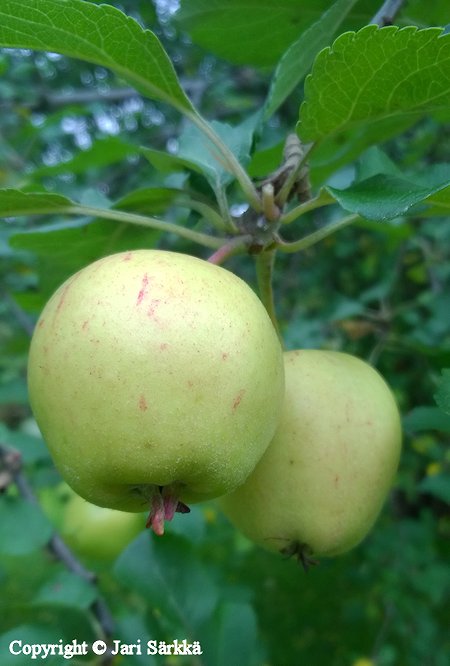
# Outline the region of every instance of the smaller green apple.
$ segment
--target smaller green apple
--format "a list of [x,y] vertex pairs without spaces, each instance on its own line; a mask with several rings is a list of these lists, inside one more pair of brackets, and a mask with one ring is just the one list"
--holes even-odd
[[54,487],[45,487],[39,493],[39,501],[45,513],[60,533],[62,538],[77,555],[93,559],[108,561],[114,560],[127,545],[145,528],[146,513],[130,513],[99,507],[90,503],[79,496],[64,482]]
[[97,506],[92,504],[75,494],[67,504],[63,518],[62,537],[71,548],[78,554],[89,558],[110,561],[114,560],[131,541],[145,528],[146,514],[129,513]]
[[366,536],[378,516],[396,474],[401,448],[401,428],[398,410],[391,391],[379,373],[365,362],[351,355],[332,351],[304,350],[285,353],[286,396],[279,426],[274,438],[262,458],[244,484],[220,500],[223,509],[234,525],[252,540],[267,549],[297,556],[305,566],[312,562],[309,556],[334,556],[350,550]]

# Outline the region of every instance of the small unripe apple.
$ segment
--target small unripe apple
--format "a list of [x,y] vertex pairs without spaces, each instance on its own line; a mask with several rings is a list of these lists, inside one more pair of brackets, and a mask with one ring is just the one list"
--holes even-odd
[[88,502],[79,496],[75,495],[68,500],[62,516],[61,535],[66,543],[78,554],[90,558],[107,561],[114,560],[131,541],[144,529],[145,521],[142,516],[136,513],[129,513],[101,507]]
[[142,514],[122,512],[97,506],[88,502],[75,493],[64,481],[55,487],[44,487],[38,492],[39,502],[43,510],[64,540],[76,554],[94,559],[108,561],[114,560],[130,542],[143,530],[145,523]]
[[401,449],[401,426],[398,410],[391,391],[379,373],[364,361],[342,352],[312,350],[285,352],[286,395],[280,422],[275,437],[247,481],[236,490],[220,500],[223,509],[234,525],[251,539],[267,549],[297,556],[306,565],[311,556],[333,556],[346,552],[360,542],[373,526],[395,477]]
[[284,393],[283,358],[278,338],[264,307],[247,284],[227,270],[192,256],[157,250],[141,250],[115,254],[97,261],[72,276],[56,291],[43,310],[34,333],[29,354],[28,381],[31,408],[60,474],[79,495],[99,506],[140,513],[150,504],[149,525],[160,535],[164,529],[164,519],[170,519],[176,510],[187,511],[186,503],[217,497],[234,489],[245,480],[269,444],[277,426]]

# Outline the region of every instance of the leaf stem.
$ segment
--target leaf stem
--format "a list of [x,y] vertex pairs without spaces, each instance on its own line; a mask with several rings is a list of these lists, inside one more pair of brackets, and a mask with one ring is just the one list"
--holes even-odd
[[265,307],[280,340],[282,343],[282,339],[276,314],[273,289],[273,273],[276,251],[275,249],[262,252],[256,256],[256,270],[259,294],[261,300]]
[[224,167],[235,176],[247,198],[248,202],[256,211],[261,212],[262,208],[262,203],[257,191],[251,179],[234,154],[222,140],[205,119],[197,112],[183,110],[184,114],[201,130],[219,151]]
[[213,249],[219,248],[224,243],[222,239],[158,219],[141,215],[118,210],[108,209],[103,209],[75,204],[64,209],[60,209],[56,212],[78,215],[97,217],[103,219],[108,219],[120,222],[142,226],[165,232],[177,234],[179,236]]
[[362,218],[357,214],[351,214],[332,223],[294,242],[285,242],[279,239],[277,246],[280,251],[287,253],[292,253],[304,250],[319,242],[330,235]]
[[280,224],[287,224],[291,223],[309,211],[335,203],[335,199],[325,190],[323,188],[316,196],[301,204],[293,208],[282,216],[280,219]]
[[196,199],[187,198],[185,199],[181,198],[179,201],[175,200],[174,205],[183,208],[188,208],[199,213],[216,228],[221,231],[227,231],[227,226],[222,217],[212,206]]
[[253,238],[249,235],[242,235],[233,238],[226,242],[208,258],[208,262],[216,265],[220,265],[230,257],[234,255],[245,251],[249,243]]
[[222,184],[219,181],[216,183],[215,192],[221,216],[225,223],[227,229],[230,233],[234,234],[238,233],[239,230],[232,217],[230,211],[225,190]]

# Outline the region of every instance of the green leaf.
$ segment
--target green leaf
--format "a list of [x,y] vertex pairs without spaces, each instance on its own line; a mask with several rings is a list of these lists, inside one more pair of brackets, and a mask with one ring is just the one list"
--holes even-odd
[[0,423],[0,436],[1,440],[6,442],[12,447],[20,452],[22,459],[25,464],[33,464],[37,462],[50,462],[50,454],[42,439],[18,430],[10,430],[2,423]]
[[209,617],[217,603],[218,593],[214,580],[208,568],[200,559],[190,544],[185,540],[168,533],[161,539],[155,539],[147,532],[139,535],[121,555],[115,565],[115,572],[122,583],[136,590],[147,599],[150,604],[182,627],[194,629]]
[[[218,238],[159,219],[121,210],[122,205],[128,204],[133,197],[135,207],[155,207],[160,210],[163,202],[173,201],[179,191],[168,188],[155,188],[154,199],[149,193],[147,203],[143,201],[142,195],[131,195],[118,203],[112,209],[79,205],[64,197],[42,193],[26,193],[19,190],[0,190],[0,216],[15,216],[27,214],[53,214],[57,213],[98,218],[91,222],[87,219],[65,221],[12,235],[9,240],[11,247],[30,250],[48,260],[48,267],[41,258],[41,287],[46,294],[69,275],[88,263],[102,256],[120,251],[153,246],[162,231],[174,233],[213,248],[217,248],[221,242]],[[183,205],[190,206],[186,201]]]
[[439,384],[437,392],[434,397],[440,409],[447,414],[450,415],[450,368],[442,369],[442,375],[441,380]]
[[405,4],[405,19],[409,24],[428,25],[446,25],[449,21],[449,9],[448,0],[433,0],[433,2],[423,2],[423,0],[411,0]]
[[33,214],[54,214],[64,211],[74,203],[71,200],[61,195],[38,192],[29,193],[13,189],[2,189],[0,192],[0,217],[9,217]]
[[181,87],[172,64],[157,37],[151,31],[143,29],[137,22],[114,7],[104,4],[99,5],[82,0],[0,0],[0,46],[26,48],[55,52],[110,68],[144,95],[170,104],[182,112],[193,112],[193,107]]
[[[381,150],[379,146],[372,146],[361,155],[356,165],[356,181],[361,181],[366,180],[376,175],[381,174],[402,177],[402,171],[388,156],[385,152]],[[416,182],[414,178],[410,179]]]
[[446,560],[440,564],[432,559],[427,566],[422,568],[420,576],[414,576],[414,588],[418,590],[425,599],[429,599],[431,607],[440,604],[445,604],[448,597],[448,590],[450,590],[450,569]]
[[191,506],[189,514],[184,514],[176,513],[173,519],[167,526],[167,532],[184,538],[192,542],[200,542],[205,538],[206,528],[205,518],[201,508],[197,506]]
[[[28,192],[12,189],[0,189],[0,217],[15,217],[25,215],[38,215],[63,214],[68,213],[81,215],[85,212],[82,205],[64,196],[42,192]],[[119,211],[125,209],[154,214],[163,212],[183,194],[186,200],[186,194],[175,188],[143,188],[128,194],[114,204],[113,210]],[[82,225],[86,225],[86,221],[82,222],[68,221],[59,226],[55,225],[41,228],[37,233]],[[86,214],[96,214],[101,218],[102,211],[100,207],[96,206],[94,201],[94,208],[86,209]],[[93,202],[86,201],[86,206]]]
[[320,16],[319,20],[305,30],[295,42],[290,46],[281,59],[274,73],[264,111],[264,117],[269,118],[281,105],[298,84],[302,81],[310,69],[314,59],[318,52],[329,44],[331,39],[350,11],[358,0],[337,0],[329,9]]
[[449,215],[450,207],[450,188],[446,188],[441,191],[427,200],[427,203],[431,204],[427,210],[422,212],[423,217],[446,217]]
[[104,4],[99,5],[82,0],[0,0],[0,46],[26,48],[56,52],[71,57],[77,58],[109,68],[132,85],[144,95],[170,104],[189,118],[215,145],[220,156],[215,158],[223,161],[223,167],[234,174],[251,201],[258,205],[256,193],[243,169],[224,143],[196,110],[182,89],[171,61],[155,34],[142,28],[137,21],[111,6]]
[[247,168],[250,175],[255,179],[260,179],[265,177],[271,172],[276,170],[280,165],[283,159],[283,152],[285,141],[283,140],[269,147],[255,150],[252,155],[251,160]]
[[227,601],[222,603],[208,624],[205,636],[202,640],[207,661],[215,666],[227,666],[231,664],[243,664],[250,666],[262,663],[258,658],[260,648],[255,611],[250,604],[238,601]]
[[[427,216],[447,216],[450,209],[450,185],[431,195],[426,202],[430,207],[423,214]],[[450,172],[450,164],[446,163],[439,163],[435,164],[429,164],[424,172],[414,174],[414,180],[417,182],[427,186],[441,178],[443,182]]]
[[[198,170],[206,175],[213,188],[218,183],[224,184],[229,183],[232,177],[221,161],[220,155],[217,154],[217,150],[210,140],[195,125],[188,125],[180,136],[177,157],[188,163],[197,165]],[[259,113],[256,113],[237,126],[233,126],[217,121],[211,121],[210,126],[235,156],[241,164],[246,165],[250,159],[250,151],[256,126],[259,120]]]
[[355,184],[344,190],[330,187],[325,188],[339,203],[347,211],[356,213],[370,220],[382,221],[392,219],[406,213],[414,206],[425,201],[429,197],[450,185],[450,180],[447,174],[445,183],[440,183],[430,187],[425,187],[399,177],[379,174]]
[[353,127],[403,116],[418,118],[425,114],[448,108],[450,101],[450,34],[443,35],[440,27],[421,30],[411,27],[400,29],[393,27],[378,28],[370,25],[357,32],[349,32],[342,35],[331,46],[322,51],[316,59],[312,71],[305,84],[305,100],[300,109],[299,133],[303,140],[318,142],[331,135],[338,134]]
[[[26,657],[21,654],[11,654],[9,647],[12,641],[21,640],[23,645],[36,645],[49,644],[57,642],[61,636],[61,631],[58,631],[58,638],[54,629],[44,625],[21,624],[15,626],[8,631],[0,635],[0,653],[2,661],[2,666],[18,666],[19,662],[36,663],[31,661],[31,657]],[[20,647],[15,644],[15,649],[19,651]]]
[[203,174],[202,168],[195,162],[183,158],[178,155],[145,147],[141,148],[142,154],[154,168],[161,172],[172,173],[178,171],[188,170]]
[[87,610],[95,600],[97,596],[97,591],[95,587],[75,574],[65,571],[61,571],[51,578],[38,592],[33,601],[33,605],[41,606],[54,605],[64,607],[76,608],[80,610]]
[[[146,646],[147,642],[151,640],[155,640],[155,635],[158,635],[160,631],[156,618],[149,619],[148,614],[144,614],[137,609],[132,613],[128,613],[124,615],[124,608],[121,608],[121,615],[115,614],[115,636],[121,639],[123,643],[134,644],[138,636],[141,640],[142,646]],[[141,655],[137,654],[133,655],[130,666],[161,666],[158,656],[150,655],[146,655],[146,648],[143,647]],[[125,660],[121,663],[126,666]],[[121,661],[125,658],[120,657]]]
[[136,213],[152,215],[165,213],[170,206],[176,205],[181,198],[187,200],[187,193],[183,190],[175,188],[163,187],[145,187],[130,192],[118,200],[114,205],[114,209],[121,210],[128,210]]
[[415,408],[403,418],[403,425],[406,430],[412,432],[418,432],[430,430],[434,430],[446,433],[450,433],[450,416],[444,413],[437,407],[432,407],[425,406]]
[[182,29],[188,32],[193,41],[209,51],[234,63],[264,66],[275,64],[286,49],[287,45],[291,44],[305,28],[318,19],[329,4],[329,0],[316,0],[312,2],[300,2],[296,0],[286,0],[261,4],[260,0],[185,0],[181,0],[181,7],[175,18]]
[[52,526],[40,509],[20,498],[16,497],[0,496],[0,552],[9,555],[22,555],[30,553],[46,545],[50,539],[52,532]]
[[364,150],[375,144],[381,145],[393,137],[404,132],[417,122],[415,117],[395,116],[374,121],[367,125],[352,127],[337,135],[327,137],[327,141],[317,144],[311,154],[310,164],[311,168],[311,180],[313,184],[323,184],[334,173],[339,169],[355,160]]
[[413,171],[409,171],[406,173],[406,177],[426,187],[432,187],[439,183],[444,183],[450,180],[450,163],[437,163],[432,164],[427,164],[427,168]]
[[32,251],[38,258],[38,266],[40,290],[40,300],[35,306],[42,306],[54,290],[68,277],[86,265],[103,256],[126,250],[152,247],[160,236],[159,232],[141,227],[105,220],[90,221],[86,219],[78,219],[45,226],[13,235],[10,239],[11,247]]
[[21,405],[28,405],[28,396],[26,382],[23,378],[15,378],[0,384],[0,405],[3,405],[13,403]]
[[432,475],[425,478],[419,483],[419,491],[428,493],[436,497],[442,501],[450,505],[450,476],[447,474],[435,474],[437,475]]

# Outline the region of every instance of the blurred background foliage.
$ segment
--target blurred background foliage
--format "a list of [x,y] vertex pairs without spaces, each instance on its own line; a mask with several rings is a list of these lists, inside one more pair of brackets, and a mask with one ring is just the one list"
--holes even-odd
[[[98,590],[65,569],[44,546],[52,529],[51,516],[19,499],[13,485],[0,498],[0,644],[18,636],[31,640],[94,640],[99,630],[91,610],[98,593],[105,599],[116,620],[114,636],[125,641],[183,638],[201,641],[205,654],[193,664],[366,666],[447,666],[450,653],[450,448],[450,418],[435,402],[442,369],[450,367],[450,226],[447,218],[425,217],[418,214],[387,223],[361,222],[302,253],[278,257],[274,284],[278,314],[287,348],[314,347],[344,350],[370,360],[385,376],[396,394],[404,421],[404,449],[396,486],[372,534],[352,553],[303,573],[296,564],[261,551],[233,530],[212,504],[175,519],[162,541],[142,532],[113,563],[79,558],[98,575]],[[209,185],[198,174],[164,168],[141,147],[176,153],[187,125],[173,110],[138,96],[107,70],[52,54],[4,49],[0,54],[0,186],[62,193],[84,203],[113,202],[131,211],[160,215],[179,224],[202,225],[199,215],[146,197],[148,187],[187,187],[209,197]],[[77,269],[102,255],[127,248],[160,247],[207,257],[207,250],[172,236],[109,221],[39,217],[10,219],[0,225],[0,442],[20,450],[33,491],[58,496],[59,480],[32,420],[26,393],[26,360],[30,336],[39,310],[56,286]],[[160,2],[128,1],[114,4],[156,31],[170,55],[186,91],[207,117],[235,124],[262,107],[280,45],[258,50],[244,34],[239,48],[197,22],[189,2]],[[429,165],[449,159],[450,127],[431,116],[396,137],[381,142],[341,165],[328,182],[344,187],[363,170],[372,173],[391,160],[402,170],[427,170]],[[278,166],[283,138],[296,126],[300,88],[269,121],[258,140],[250,171],[259,178]],[[411,0],[399,16],[399,25],[444,25],[449,21],[448,2],[423,3]],[[333,207],[310,213],[292,228],[293,235],[306,234],[334,215]],[[255,286],[252,258],[236,257],[226,265]],[[381,3],[362,1],[347,27],[363,26]],[[170,657],[122,657],[117,663],[172,664]],[[228,192],[237,215],[242,204],[238,190]],[[313,184],[329,177],[312,163]],[[320,13],[326,1],[314,7]]]

